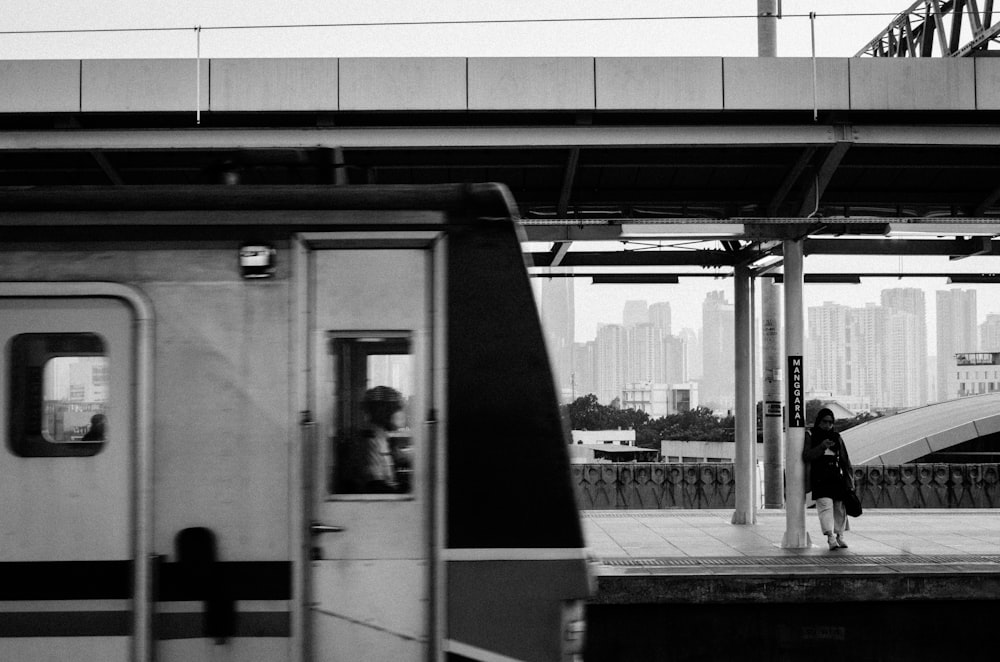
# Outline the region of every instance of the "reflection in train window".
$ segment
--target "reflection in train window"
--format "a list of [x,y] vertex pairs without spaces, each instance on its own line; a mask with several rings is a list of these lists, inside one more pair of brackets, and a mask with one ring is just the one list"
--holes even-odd
[[51,359],[45,363],[43,371],[43,390],[42,435],[47,441],[57,443],[70,443],[84,441],[104,441],[107,421],[108,362],[105,356],[62,356]]
[[13,338],[10,345],[10,409],[9,446],[16,454],[27,457],[87,456],[96,454],[104,445],[108,432],[110,394],[109,364],[103,339],[93,333],[61,333],[57,334],[22,334]]
[[337,494],[405,494],[411,492],[413,469],[409,414],[414,378],[409,332],[380,332],[361,335],[330,333],[330,352],[334,364],[335,386],[335,401],[333,455],[334,468],[331,492]]

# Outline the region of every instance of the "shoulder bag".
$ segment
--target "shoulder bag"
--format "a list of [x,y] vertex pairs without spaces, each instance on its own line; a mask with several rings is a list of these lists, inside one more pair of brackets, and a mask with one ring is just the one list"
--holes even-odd
[[860,499],[856,493],[853,482],[853,477],[848,475],[840,464],[838,455],[838,467],[843,481],[844,491],[844,502],[846,514],[851,517],[860,517],[863,511]]

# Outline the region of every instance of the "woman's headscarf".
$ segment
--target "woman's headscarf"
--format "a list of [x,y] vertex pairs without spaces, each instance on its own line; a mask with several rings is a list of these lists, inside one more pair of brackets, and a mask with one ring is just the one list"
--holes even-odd
[[836,419],[832,411],[828,408],[822,408],[817,414],[814,420],[813,426],[811,429],[811,435],[815,441],[819,441],[828,438],[836,438],[837,434],[832,426],[828,429],[822,428],[819,422],[827,417],[835,421]]

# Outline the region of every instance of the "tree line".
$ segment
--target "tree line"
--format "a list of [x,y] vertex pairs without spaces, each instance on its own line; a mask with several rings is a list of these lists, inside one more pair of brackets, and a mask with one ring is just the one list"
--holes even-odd
[[[602,405],[593,393],[578,398],[562,408],[572,430],[584,430],[633,429],[636,433],[636,445],[642,447],[659,449],[660,441],[669,440],[708,441],[734,441],[735,418],[732,414],[718,415],[710,408],[700,406],[687,411],[656,418],[641,410],[620,408],[618,398],[609,405]],[[838,420],[835,427],[839,432],[871,419],[875,415],[864,413],[849,419]],[[819,400],[811,400],[806,402],[806,418],[810,426],[819,410],[827,404]],[[762,403],[757,402],[757,442],[763,441]]]

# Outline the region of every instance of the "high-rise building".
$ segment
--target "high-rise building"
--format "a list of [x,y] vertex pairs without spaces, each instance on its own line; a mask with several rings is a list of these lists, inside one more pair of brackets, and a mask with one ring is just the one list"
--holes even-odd
[[680,332],[679,337],[683,342],[685,346],[686,370],[686,378],[681,381],[696,380],[700,380],[702,376],[702,355],[700,338],[697,332],[689,328],[683,328]]
[[926,404],[926,386],[925,382],[926,364],[926,343],[921,344],[920,324],[922,320],[912,313],[891,308],[887,309],[888,320],[885,346],[886,350],[888,406],[894,408],[907,408]]
[[688,381],[687,343],[684,339],[676,336],[666,335],[663,339],[663,363],[664,373],[661,378],[664,383],[673,384],[684,383]]
[[850,343],[849,353],[851,358],[848,373],[849,394],[867,399],[873,407],[888,407],[889,395],[886,390],[886,372],[885,339],[888,314],[884,308],[870,302],[863,308],[852,308],[847,337]]
[[599,326],[596,334],[594,359],[595,373],[594,377],[595,385],[595,393],[601,403],[609,404],[616,398],[620,398],[622,386],[627,382],[625,375],[626,367],[628,363],[628,353],[625,329],[622,325],[609,324]]
[[722,409],[731,407],[735,400],[734,369],[734,305],[728,302],[723,291],[708,292],[703,303],[702,362],[703,373],[700,388],[700,400],[711,408]]
[[593,393],[596,395],[595,364],[596,341],[589,341],[584,343],[574,343],[573,375],[571,381],[571,400]]
[[649,306],[648,313],[649,323],[660,330],[664,336],[668,336],[672,334],[671,325],[672,321],[671,306],[669,302],[658,302]]
[[977,351],[976,335],[977,309],[977,294],[975,290],[937,290],[936,295],[936,368],[935,376],[937,399],[942,400],[956,397],[949,387],[951,373],[954,368],[956,354]]
[[627,328],[642,324],[649,322],[649,313],[647,300],[629,300],[625,302],[623,310],[623,325]]
[[[888,349],[890,355],[896,355],[902,352],[910,352],[906,365],[907,377],[904,383],[892,381],[888,385],[894,401],[905,401],[905,405],[894,405],[910,407],[927,404],[927,392],[926,381],[928,348],[927,343],[925,300],[924,290],[916,288],[894,288],[881,291],[881,304],[892,313],[904,313],[912,316],[912,322],[905,325],[906,333],[913,335],[904,337],[899,335],[904,327],[897,323],[894,327],[894,332],[888,337],[888,341],[893,344]],[[894,393],[901,389],[906,393]]]
[[626,327],[626,335],[628,363],[625,374],[627,383],[654,381],[657,374],[663,374],[663,352],[662,333],[659,329],[648,323],[640,323],[630,327]]
[[846,394],[851,393],[849,386],[848,338],[850,307],[825,301],[822,306],[809,307],[807,311],[807,320],[808,332],[806,344],[805,369],[805,382],[810,390],[827,391],[836,394]]
[[980,334],[980,344],[978,350],[982,352],[1000,352],[1000,314],[994,313],[988,314],[984,323],[979,326]]
[[573,352],[575,333],[574,291],[572,278],[549,278],[541,281],[540,306],[544,333],[558,389],[566,400],[572,390],[573,368]]
[[846,337],[849,343],[848,394],[867,400],[874,407],[887,407],[889,400],[886,384],[887,380],[887,363],[884,339],[886,334],[888,313],[883,307],[870,303],[863,308],[852,308],[849,323],[849,328]]

